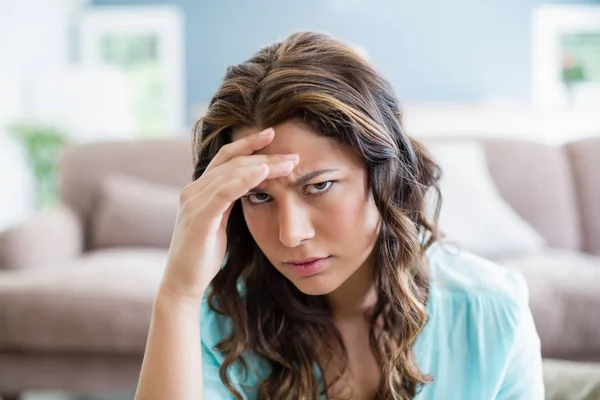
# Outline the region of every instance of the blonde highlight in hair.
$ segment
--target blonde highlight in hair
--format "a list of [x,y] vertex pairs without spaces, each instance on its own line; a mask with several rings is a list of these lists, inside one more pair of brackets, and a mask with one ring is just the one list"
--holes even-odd
[[[413,352],[415,342],[426,323],[429,288],[428,268],[424,255],[427,248],[440,237],[436,226],[440,203],[438,183],[441,171],[422,146],[403,132],[401,111],[391,85],[363,58],[349,47],[322,33],[300,32],[261,50],[246,62],[228,68],[224,81],[212,99],[205,115],[194,127],[195,165],[194,179],[199,178],[221,147],[230,141],[233,129],[244,127],[271,127],[295,118],[307,123],[321,134],[352,148],[365,162],[373,199],[383,221],[377,245],[376,277],[377,301],[366,317],[370,320],[370,346],[383,374],[378,393],[379,399],[411,399],[433,378],[421,372]],[[226,264],[212,282],[208,302],[213,311],[232,320],[233,332],[216,347],[226,357],[220,369],[221,380],[237,399],[243,398],[229,379],[228,370],[238,364],[248,373],[250,368],[248,360],[256,356],[268,363],[270,372],[255,389],[260,399],[314,399],[322,395],[329,397],[328,390],[344,375],[349,357],[323,296],[306,296],[274,269],[255,243],[246,225],[239,202],[233,207],[227,227],[228,253]],[[431,187],[438,193],[438,201],[434,218],[429,221],[425,216],[425,194]],[[325,367],[332,360],[341,360],[343,366],[330,382],[324,375]]]

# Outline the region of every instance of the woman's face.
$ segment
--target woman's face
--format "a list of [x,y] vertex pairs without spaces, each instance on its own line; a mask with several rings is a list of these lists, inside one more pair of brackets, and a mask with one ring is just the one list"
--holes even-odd
[[[363,266],[370,269],[372,265],[372,253],[378,237],[380,216],[369,191],[365,165],[355,153],[332,139],[321,136],[306,124],[298,121],[290,121],[274,127],[275,135],[274,140],[257,154],[281,154],[294,153],[299,155],[299,162],[291,174],[286,177],[264,181],[261,185],[242,199],[243,211],[248,228],[257,244],[274,267],[304,293],[310,295],[325,295],[334,291]],[[234,141],[255,132],[258,129],[244,128],[234,133]]]

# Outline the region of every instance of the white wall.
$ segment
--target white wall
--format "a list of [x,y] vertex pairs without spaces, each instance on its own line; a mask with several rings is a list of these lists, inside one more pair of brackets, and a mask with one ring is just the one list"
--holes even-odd
[[8,137],[6,130],[7,125],[26,116],[30,105],[33,91],[31,81],[47,71],[57,70],[65,67],[69,60],[69,9],[77,2],[70,0],[3,0],[0,4],[0,96],[0,230],[17,223],[24,219],[33,212],[34,198],[32,173],[28,167],[24,152],[14,140]]
[[[69,54],[68,29],[69,7],[73,6],[74,1],[68,0],[3,0],[0,9],[0,63],[3,67],[13,67],[18,71],[25,74],[39,74],[45,69],[63,66],[68,62]],[[39,68],[44,65],[44,69]]]
[[34,178],[27,164],[24,152],[16,142],[7,137],[0,134],[0,231],[20,222],[28,216],[34,208],[35,204],[35,195]]
[[403,107],[405,118],[405,127],[407,133],[416,137],[492,137],[517,138],[539,142],[551,145],[558,145],[571,141],[592,137],[600,137],[600,111],[591,107],[577,109],[553,108],[540,108],[524,105],[482,104],[408,104]]

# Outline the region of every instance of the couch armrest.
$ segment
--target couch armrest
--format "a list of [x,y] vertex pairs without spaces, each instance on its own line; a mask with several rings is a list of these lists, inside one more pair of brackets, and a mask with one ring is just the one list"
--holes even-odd
[[598,172],[600,169],[600,138],[596,137],[569,143],[565,146],[571,162],[572,173],[579,209],[579,215],[582,237],[582,250],[596,255],[600,254],[600,209],[598,206],[598,200],[600,197],[600,181]]
[[65,262],[74,258],[82,252],[83,244],[83,230],[79,219],[75,213],[68,208],[63,206],[41,212],[22,223],[0,233],[0,270],[7,269],[20,269],[43,268]]

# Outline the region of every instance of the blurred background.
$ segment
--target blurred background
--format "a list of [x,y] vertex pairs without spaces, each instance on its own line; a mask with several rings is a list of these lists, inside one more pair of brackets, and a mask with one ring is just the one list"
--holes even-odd
[[239,1],[3,0],[0,6],[0,126],[2,181],[0,185],[0,229],[18,221],[35,207],[52,202],[52,160],[64,144],[114,139],[133,140],[142,138],[189,135],[191,124],[197,119],[221,81],[226,66],[243,61],[259,48],[298,30],[326,31],[356,47],[391,81],[406,112],[407,131],[416,136],[432,132],[436,133],[520,136],[552,143],[598,134],[600,127],[600,58],[598,0],[556,2],[537,0],[503,1],[410,1],[308,0],[303,2]]
[[[67,178],[59,173],[65,151],[107,142],[124,144],[110,149],[104,162],[123,165],[123,154],[131,154],[129,170],[139,175],[162,175],[154,157],[136,157],[136,143],[149,142],[168,147],[173,140],[189,141],[191,126],[199,118],[220,83],[227,66],[244,61],[258,49],[299,30],[325,31],[353,46],[391,81],[404,109],[407,132],[417,137],[447,137],[520,139],[558,148],[566,144],[600,136],[600,0],[578,1],[509,0],[410,1],[406,0],[205,1],[193,0],[154,1],[132,0],[1,0],[0,5],[0,232],[8,232],[0,242],[0,276],[5,270],[30,270],[13,267],[36,251],[36,247],[24,247],[11,258],[1,253],[8,246],[7,237],[51,210],[58,210],[71,201],[89,215],[93,200],[73,200],[77,193],[89,190],[81,180],[114,167],[95,163],[89,152],[68,166]],[[16,327],[8,312],[0,314],[0,343],[9,349],[0,361],[0,391],[18,392],[29,400],[66,398],[67,394],[48,394],[47,389],[68,389],[68,385],[33,384],[29,393],[1,379],[2,371],[18,371],[8,364],[22,362],[5,356],[30,346]],[[106,384],[107,391],[125,388],[127,394],[109,398],[131,398],[129,384]],[[91,249],[85,227],[83,244],[75,243],[73,252]],[[21,377],[38,366],[34,361],[18,370]],[[138,337],[133,352],[138,363],[143,338]],[[0,292],[7,287],[14,291],[17,284],[0,280]],[[116,238],[113,230],[104,237],[105,248]],[[71,194],[60,196],[61,185],[68,183]],[[141,317],[139,333],[143,336],[147,320]],[[59,219],[55,224],[62,230],[69,220]],[[182,152],[172,160],[179,162],[190,154]],[[50,352],[59,345],[47,344],[40,347]],[[93,392],[102,391],[103,385],[89,385]],[[64,303],[54,311],[64,317]],[[71,386],[85,393],[87,386]],[[2,330],[14,336],[2,339]],[[72,371],[85,369],[85,361]],[[92,232],[92,242],[102,235]],[[148,316],[150,299],[143,310]],[[36,308],[35,317],[46,312]],[[94,373],[86,378],[94,383]],[[191,176],[183,175],[178,184]],[[157,183],[166,184],[164,176]]]
[[0,9],[0,84],[0,126],[2,181],[0,185],[0,228],[13,224],[37,207],[53,203],[53,161],[65,143],[188,135],[192,123],[197,119],[221,81],[226,66],[243,61],[259,48],[298,30],[326,31],[356,47],[392,82],[405,109],[408,132],[416,136],[428,133],[509,135],[556,143],[600,132],[600,23],[597,18],[598,1],[551,2],[538,0],[516,1],[409,1],[309,0],[304,2],[258,1],[211,1],[3,0]]

